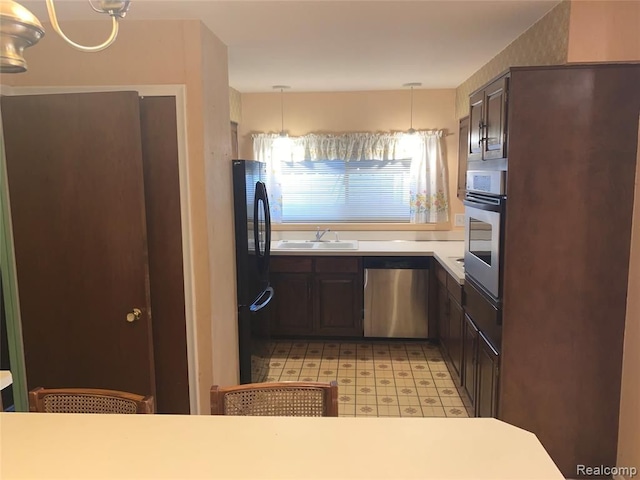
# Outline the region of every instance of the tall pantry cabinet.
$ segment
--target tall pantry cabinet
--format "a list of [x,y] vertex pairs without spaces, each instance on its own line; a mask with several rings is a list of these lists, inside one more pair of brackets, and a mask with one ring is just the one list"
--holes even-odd
[[626,310],[627,288],[640,107],[640,64],[601,64],[512,68],[508,73],[508,168],[504,258],[504,296],[498,418],[535,433],[566,477],[579,478],[578,465],[616,465],[622,355]]

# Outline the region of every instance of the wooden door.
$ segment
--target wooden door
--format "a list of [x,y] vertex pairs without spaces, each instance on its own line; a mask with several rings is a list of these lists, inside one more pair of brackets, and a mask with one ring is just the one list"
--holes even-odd
[[148,97],[140,98],[140,119],[143,155],[144,184],[149,272],[153,318],[153,348],[155,360],[156,395],[156,413],[186,414],[190,413],[185,306],[185,296],[178,153],[176,106],[175,97]]
[[[28,387],[91,387],[123,390],[143,394],[155,394],[149,285],[148,276],[139,101],[136,92],[75,94],[2,97],[2,106],[7,166]],[[139,319],[126,317],[136,308],[141,311]]]

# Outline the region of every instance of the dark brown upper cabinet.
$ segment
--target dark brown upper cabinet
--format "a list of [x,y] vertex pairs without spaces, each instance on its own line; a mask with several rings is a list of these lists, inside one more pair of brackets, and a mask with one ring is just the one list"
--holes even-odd
[[467,159],[468,153],[467,148],[469,140],[469,117],[463,117],[459,123],[459,136],[458,159],[458,171],[457,192],[457,196],[459,199],[463,199],[465,194],[466,188]]
[[470,97],[470,105],[467,161],[471,168],[475,164],[492,160],[506,159],[507,155],[507,97],[509,76],[505,75],[473,93]]

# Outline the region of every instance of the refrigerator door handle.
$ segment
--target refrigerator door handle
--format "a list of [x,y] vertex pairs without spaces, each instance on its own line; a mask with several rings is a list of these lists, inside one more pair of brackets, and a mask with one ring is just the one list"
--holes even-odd
[[[270,210],[267,191],[264,183],[259,181],[256,185],[254,203],[254,243],[259,272],[264,276],[266,281],[268,278],[269,262],[270,254],[271,232],[271,225]],[[262,244],[260,236],[260,216],[259,218],[260,203],[262,203],[264,218],[264,250],[261,246]]]
[[270,285],[264,291],[260,293],[260,294],[249,307],[250,312],[256,312],[260,310],[266,306],[272,299],[274,295],[274,290]]

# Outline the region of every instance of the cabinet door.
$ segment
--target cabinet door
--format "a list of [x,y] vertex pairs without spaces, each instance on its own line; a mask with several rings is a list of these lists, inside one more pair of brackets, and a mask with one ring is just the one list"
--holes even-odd
[[475,412],[476,392],[477,366],[478,344],[478,330],[469,316],[465,314],[464,318],[463,337],[463,345],[462,384],[471,402],[471,407]]
[[270,330],[272,335],[309,335],[312,331],[312,315],[313,311],[312,292],[312,277],[310,273],[273,273],[270,278],[275,294],[270,306]]
[[498,387],[499,363],[499,355],[493,348],[480,331],[479,338],[478,353],[477,388],[476,393],[477,397],[476,412],[476,416],[481,417],[497,417],[497,411]]
[[449,339],[448,352],[454,371],[454,380],[460,386],[463,348],[463,325],[464,317],[462,308],[450,295],[449,300]]
[[362,285],[359,274],[316,274],[315,278],[314,301],[314,311],[313,334],[322,335],[363,336],[363,329],[362,314],[363,308]]
[[468,155],[467,147],[469,140],[469,117],[461,118],[459,125],[459,137],[458,160],[458,171],[457,192],[457,196],[459,199],[463,199],[465,194],[466,188],[467,159]]
[[438,283],[438,296],[437,294],[438,302],[438,336],[443,355],[448,355],[449,335],[449,297],[447,291],[446,286],[439,282]]
[[470,97],[469,133],[468,136],[468,161],[482,160],[484,132],[484,91],[480,91]]
[[492,159],[506,158],[507,104],[507,78],[501,78],[487,87],[484,91],[485,93],[485,137],[482,143],[484,147],[483,156],[483,160]]

